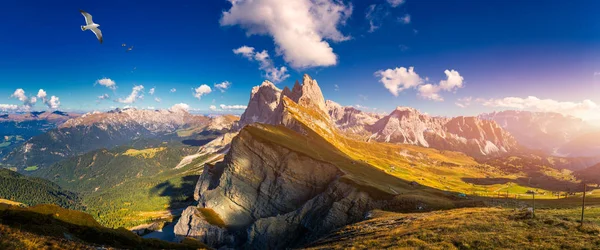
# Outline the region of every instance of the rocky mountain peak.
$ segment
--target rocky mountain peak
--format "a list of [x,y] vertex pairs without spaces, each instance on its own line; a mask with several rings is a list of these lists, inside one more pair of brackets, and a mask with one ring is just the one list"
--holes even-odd
[[304,74],[302,82],[296,81],[291,91],[286,91],[284,88],[283,96],[287,96],[289,98],[293,101],[303,106],[308,107],[315,107],[322,111],[325,115],[328,112],[322,92],[316,80],[312,79],[308,74]]
[[237,127],[240,128],[248,124],[259,122],[263,123],[271,120],[274,113],[280,102],[281,90],[275,86],[272,82],[266,80],[259,86],[253,87],[247,108],[241,117]]
[[278,124],[280,122],[284,108],[282,104],[282,98],[287,97],[294,102],[306,107],[312,107],[322,111],[326,115],[328,112],[324,98],[317,82],[305,73],[302,83],[297,81],[291,90],[287,85],[283,90],[278,89],[272,82],[265,81],[259,86],[254,87],[246,110],[242,115],[238,124],[237,129],[241,129],[245,125],[257,122],[262,123]]

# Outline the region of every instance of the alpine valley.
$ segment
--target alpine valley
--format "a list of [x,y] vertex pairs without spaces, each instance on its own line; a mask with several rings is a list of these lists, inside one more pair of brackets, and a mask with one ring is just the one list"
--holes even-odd
[[[600,130],[576,118],[555,113],[508,111],[471,116],[445,117],[430,116],[410,107],[397,107],[390,114],[371,113],[325,99],[316,80],[305,74],[302,79],[281,89],[268,80],[252,89],[246,110],[239,117],[231,115],[207,116],[192,114],[183,109],[153,110],[132,108],[82,114],[55,112],[10,114],[0,117],[0,130],[3,136],[0,203],[0,234],[9,236],[0,240],[0,246],[17,247],[19,237],[36,237],[39,242],[82,248],[104,245],[117,248],[135,248],[132,242],[146,248],[229,248],[260,249],[313,248],[386,248],[392,246],[426,248],[511,248],[531,244],[544,248],[563,239],[558,236],[574,229],[579,236],[574,244],[582,248],[595,248],[599,242],[588,239],[599,232],[598,226],[577,230],[575,206],[582,188],[581,182],[598,183],[599,154],[594,150],[581,150],[596,147],[594,137]],[[528,206],[531,193],[536,193],[537,208],[562,208],[558,210],[542,210],[536,220],[527,223],[520,207]],[[600,204],[600,197],[592,193],[588,198],[588,205]],[[457,233],[451,221],[461,221],[463,225]],[[27,213],[42,217],[44,222],[37,222]],[[543,233],[529,237],[532,229]],[[482,238],[481,232],[490,232],[490,237]],[[485,220],[495,221],[495,225],[481,223]],[[10,225],[21,224],[21,230]]]

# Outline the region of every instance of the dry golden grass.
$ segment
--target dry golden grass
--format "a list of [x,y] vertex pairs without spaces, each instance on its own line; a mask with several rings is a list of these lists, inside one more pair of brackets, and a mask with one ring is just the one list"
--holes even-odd
[[600,248],[600,227],[594,223],[588,223],[581,228],[576,220],[556,214],[554,210],[540,210],[536,212],[536,219],[531,219],[524,212],[510,209],[490,208],[465,208],[443,211],[414,214],[402,214],[378,211],[373,213],[373,218],[362,222],[347,226],[308,247],[314,249],[596,249]]
[[133,149],[129,149],[122,155],[125,155],[133,157],[139,157],[137,156],[147,159],[153,158],[155,157],[157,153],[164,151],[167,147],[161,147],[157,148],[149,148],[141,150]]
[[81,243],[60,238],[41,235],[34,234],[4,225],[0,224],[0,249],[4,249],[8,250],[15,249],[61,249],[96,249],[94,247]]

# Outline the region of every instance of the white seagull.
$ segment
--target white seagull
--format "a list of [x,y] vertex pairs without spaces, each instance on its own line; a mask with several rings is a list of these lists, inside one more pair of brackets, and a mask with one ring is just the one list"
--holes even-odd
[[85,18],[86,24],[85,26],[81,26],[82,31],[89,30],[91,30],[96,36],[100,43],[104,42],[103,41],[102,33],[101,32],[98,28],[100,25],[93,22],[92,17],[90,14],[82,10],[80,10],[80,12]]

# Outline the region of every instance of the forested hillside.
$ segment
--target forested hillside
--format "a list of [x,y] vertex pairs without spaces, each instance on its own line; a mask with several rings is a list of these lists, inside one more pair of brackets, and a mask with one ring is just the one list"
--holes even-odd
[[6,199],[22,203],[31,206],[39,204],[55,204],[65,208],[81,210],[83,207],[80,202],[79,196],[75,193],[65,190],[53,182],[39,178],[25,176],[10,170],[0,168],[0,198]]

